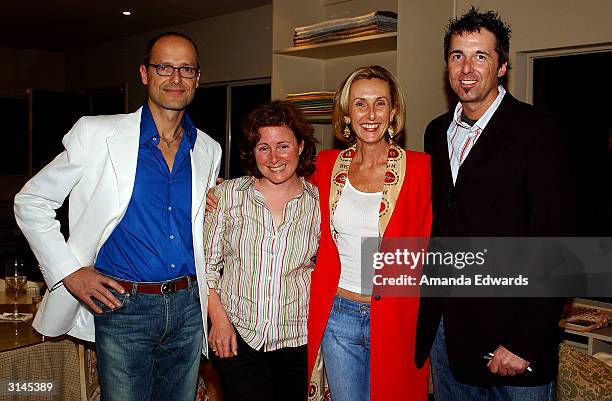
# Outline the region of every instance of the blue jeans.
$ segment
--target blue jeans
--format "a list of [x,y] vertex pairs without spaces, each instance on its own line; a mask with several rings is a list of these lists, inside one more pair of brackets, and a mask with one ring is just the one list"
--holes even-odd
[[464,384],[455,379],[450,369],[446,349],[444,328],[441,320],[430,354],[435,401],[556,401],[554,381],[546,385],[531,387],[503,386],[481,387]]
[[321,345],[327,378],[329,383],[331,399],[335,401],[369,401],[370,397],[370,305],[366,303],[361,303],[335,296],[329,318],[323,336]]
[[188,288],[174,293],[154,295],[137,293],[137,289],[122,295],[110,290],[122,303],[121,307],[113,311],[101,303],[96,302],[104,311],[100,314],[95,314],[95,332],[102,401],[119,401],[154,400],[193,401],[195,397],[203,333],[202,320],[197,283],[191,283]]

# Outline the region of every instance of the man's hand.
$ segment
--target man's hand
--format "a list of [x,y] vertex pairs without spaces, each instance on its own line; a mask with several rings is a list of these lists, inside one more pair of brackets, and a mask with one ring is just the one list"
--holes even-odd
[[111,287],[121,294],[125,292],[122,286],[114,280],[97,272],[93,266],[85,266],[67,276],[63,280],[64,285],[69,292],[85,304],[92,310],[97,313],[101,313],[102,309],[97,306],[91,298],[95,298],[110,308],[114,309],[121,306],[121,302],[111,293],[107,287]]
[[488,362],[487,366],[493,374],[498,374],[502,376],[514,376],[523,373],[529,365],[529,362],[510,352],[504,347],[500,345],[494,352],[492,359]]
[[208,341],[214,353],[220,358],[228,358],[237,355],[237,336],[234,328],[228,318],[225,316],[224,318],[220,318],[217,322],[212,322],[211,329],[208,337]]
[[218,202],[218,198],[214,195],[214,188],[210,188],[208,192],[207,192],[205,208],[206,212],[210,212],[214,211],[217,207]]

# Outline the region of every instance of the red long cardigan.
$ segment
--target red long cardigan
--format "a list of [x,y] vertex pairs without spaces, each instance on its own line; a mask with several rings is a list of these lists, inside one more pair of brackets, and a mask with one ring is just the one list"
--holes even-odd
[[[371,299],[371,329],[370,337],[371,347],[370,380],[371,401],[425,401],[427,397],[427,388],[429,368],[428,363],[420,370],[414,366],[414,347],[418,306],[418,297],[390,297],[384,296],[377,300]],[[312,275],[308,325],[308,369],[311,375],[340,277],[340,261],[338,252],[330,231],[330,210],[329,203],[332,169],[340,150],[329,150],[320,152],[317,158],[317,166],[312,180],[318,185],[321,209],[321,236],[316,265]],[[383,237],[429,237],[431,226],[431,180],[429,156],[422,153],[406,151],[406,175],[393,213]]]

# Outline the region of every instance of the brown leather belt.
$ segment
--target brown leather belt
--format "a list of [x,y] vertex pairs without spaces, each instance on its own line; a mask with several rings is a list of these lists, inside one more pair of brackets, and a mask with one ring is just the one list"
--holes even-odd
[[132,292],[135,288],[135,293],[148,294],[165,294],[174,293],[189,287],[189,283],[197,283],[197,275],[191,275],[189,276],[185,276],[175,280],[157,283],[145,283],[124,281],[115,279],[128,293]]

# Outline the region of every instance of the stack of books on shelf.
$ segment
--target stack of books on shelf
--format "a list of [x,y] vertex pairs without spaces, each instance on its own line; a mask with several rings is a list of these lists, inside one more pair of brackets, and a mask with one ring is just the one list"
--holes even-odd
[[560,326],[569,329],[582,332],[587,331],[591,331],[608,325],[612,310],[602,307],[581,304],[578,302],[574,302],[566,306],[560,322]]
[[365,15],[351,18],[346,18],[330,20],[307,26],[299,27],[295,28],[294,41],[294,47],[304,46],[341,40],[397,31],[397,13],[389,11],[376,11]]
[[293,94],[287,94],[287,101],[297,106],[297,107],[306,117],[313,118],[329,118],[333,110],[333,101],[335,92],[325,91],[318,91],[314,92],[310,92]]

